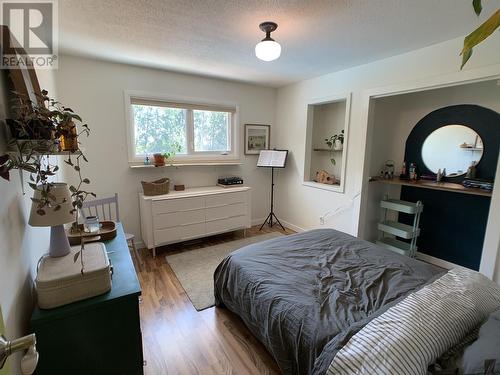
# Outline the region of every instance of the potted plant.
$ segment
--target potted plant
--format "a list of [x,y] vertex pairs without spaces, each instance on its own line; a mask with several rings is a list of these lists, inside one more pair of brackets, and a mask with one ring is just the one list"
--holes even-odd
[[50,192],[55,184],[49,180],[55,175],[59,167],[51,163],[49,156],[56,151],[61,151],[61,142],[67,143],[63,151],[68,151],[67,158],[63,161],[76,172],[78,177],[78,184],[70,186],[72,205],[76,223],[78,216],[78,211],[82,206],[84,200],[90,195],[95,196],[93,192],[84,189],[85,185],[90,184],[90,180],[82,176],[81,169],[81,161],[88,162],[82,151],[78,149],[78,136],[82,134],[89,135],[90,130],[87,124],[81,124],[82,130],[78,134],[76,122],[82,122],[80,115],[75,114],[71,108],[64,106],[49,97],[47,91],[43,90],[40,95],[42,104],[33,103],[22,95],[17,94],[18,105],[14,107],[16,114],[16,118],[10,121],[11,134],[19,136],[9,142],[10,153],[0,156],[0,176],[6,180],[10,180],[10,170],[18,169],[29,173],[29,186],[34,190],[40,192],[40,198],[31,198],[38,205],[37,214],[44,215],[47,209],[57,210],[61,207]]
[[331,158],[330,160],[333,165],[336,165],[336,162],[333,156],[333,151],[339,151],[343,150],[344,136],[344,130],[340,130],[342,131],[338,134],[334,134],[329,138],[325,138],[325,142],[328,147],[331,151]]
[[157,153],[153,154],[155,167],[165,166],[166,162],[170,159],[174,157],[176,153],[181,151],[181,146],[179,143],[175,143],[171,146],[169,151],[162,153]]

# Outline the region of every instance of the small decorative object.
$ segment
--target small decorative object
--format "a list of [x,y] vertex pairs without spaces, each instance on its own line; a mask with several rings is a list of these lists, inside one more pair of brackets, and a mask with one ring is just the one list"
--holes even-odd
[[395,162],[392,160],[386,160],[386,161],[382,170],[381,171],[381,178],[388,179],[392,179],[394,176],[395,166]]
[[334,175],[330,174],[326,171],[325,170],[321,170],[316,173],[316,182],[324,184],[335,185],[333,184],[338,184],[338,183]]
[[400,177],[402,176],[406,176],[407,174],[406,162],[404,161],[402,165]]
[[270,125],[249,124],[245,124],[245,154],[255,155],[259,155],[261,150],[266,150],[270,149]]
[[472,162],[468,169],[466,174],[466,178],[475,178],[476,176],[476,161],[472,161]]
[[441,182],[442,178],[442,173],[441,169],[438,169],[438,171],[436,175],[436,182],[439,182],[437,183]]
[[342,131],[338,134],[334,134],[329,138],[325,138],[325,142],[326,144],[332,152],[332,156],[330,160],[333,165],[336,165],[336,161],[334,157],[333,156],[333,151],[339,151],[343,150],[344,136],[344,130],[340,130]]
[[144,165],[150,165],[151,163],[150,159],[148,155],[147,154],[144,160]]
[[179,185],[174,185],[174,190],[177,191],[184,191],[185,189],[185,185],[181,184],[177,184]]
[[69,120],[60,126],[65,130],[61,132],[59,139],[59,145],[60,151],[68,151],[75,152],[78,148],[78,135],[77,128],[75,124],[72,120]]
[[411,163],[410,166],[409,170],[409,174],[410,180],[416,180],[416,167],[414,163]]
[[158,180],[150,182],[142,181],[141,182],[143,188],[143,192],[145,196],[151,196],[167,194],[169,193],[170,178],[163,178]]
[[99,231],[100,227],[99,220],[98,216],[88,216],[85,218],[85,222],[86,230],[90,233],[96,233]]

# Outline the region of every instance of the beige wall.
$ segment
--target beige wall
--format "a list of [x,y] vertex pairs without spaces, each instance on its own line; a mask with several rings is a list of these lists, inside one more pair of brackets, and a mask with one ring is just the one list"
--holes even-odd
[[[358,234],[359,219],[364,217],[368,202],[361,203],[363,179],[369,175],[368,170],[364,174],[364,167],[370,168],[370,160],[364,160],[372,156],[370,145],[365,142],[373,136],[372,130],[368,124],[368,94],[372,91],[396,92],[440,84],[446,84],[478,78],[482,76],[500,75],[500,51],[497,47],[500,42],[500,34],[497,33],[475,50],[474,56],[463,71],[459,71],[460,61],[458,55],[463,39],[459,38],[418,50],[343,71],[322,76],[278,89],[277,110],[276,116],[278,147],[290,150],[290,158],[287,167],[281,174],[277,182],[277,215],[295,228],[308,229],[321,226],[319,217],[330,214],[324,225],[356,235]],[[331,192],[312,188],[301,184],[304,165],[307,103],[315,102],[324,97],[343,94],[352,92],[351,113],[349,131],[345,193]],[[500,210],[499,206],[493,206],[492,210]],[[493,223],[498,229],[500,222]]]
[[242,156],[243,166],[215,166],[144,169],[130,169],[127,159],[127,150],[124,90],[148,92],[161,95],[226,102],[236,102],[239,106],[239,119],[241,150],[243,146],[243,129],[245,123],[272,125],[271,146],[276,144],[273,131],[276,89],[163,71],[63,55],[60,59],[57,75],[57,85],[60,100],[78,112],[89,125],[92,131],[91,136],[82,140],[89,162],[84,168],[84,174],[90,178],[91,182],[90,188],[100,197],[109,196],[115,192],[119,192],[120,216],[126,230],[140,237],[138,194],[141,180],[151,180],[164,176],[171,178],[176,183],[184,184],[189,187],[215,185],[218,176],[233,175],[242,176],[246,185],[252,187],[252,219],[257,222],[264,219],[267,214],[270,179],[269,170],[256,168],[257,156]]
[[[23,195],[21,182],[18,171],[11,171],[11,182],[0,179],[0,303],[5,324],[5,335],[9,338],[15,338],[28,333],[28,324],[32,309],[32,290],[36,264],[41,255],[48,251],[49,228],[34,228],[27,225],[31,203],[31,188],[25,184],[26,195]],[[6,79],[4,75],[0,84],[0,117],[2,124],[8,111],[8,104],[6,100]],[[55,93],[55,88],[52,71],[42,71],[37,74],[41,86],[48,89],[51,93]],[[20,374],[19,361],[20,356],[16,355],[9,360],[13,374]],[[0,154],[4,154],[6,145],[5,128],[3,123],[0,131]],[[27,174],[25,174],[25,182],[27,179]]]

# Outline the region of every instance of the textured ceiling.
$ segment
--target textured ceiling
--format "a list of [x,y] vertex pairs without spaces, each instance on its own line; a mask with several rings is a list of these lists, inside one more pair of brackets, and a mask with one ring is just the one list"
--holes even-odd
[[[500,0],[483,1],[483,15],[478,19],[473,12],[470,0],[270,0],[264,1],[246,0],[59,0],[60,46],[63,52],[121,62],[249,82],[277,87],[289,83],[369,62],[433,44],[467,34],[500,4]],[[254,56],[254,46],[264,36],[258,27],[259,23],[268,20],[277,22],[280,26],[272,35],[282,46],[282,56],[274,62],[262,62]]]

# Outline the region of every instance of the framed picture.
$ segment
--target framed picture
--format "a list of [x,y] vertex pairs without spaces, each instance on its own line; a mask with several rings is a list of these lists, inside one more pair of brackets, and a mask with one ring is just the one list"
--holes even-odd
[[270,149],[270,125],[250,124],[245,124],[245,149],[244,153],[248,155],[258,155],[261,150],[265,150]]

